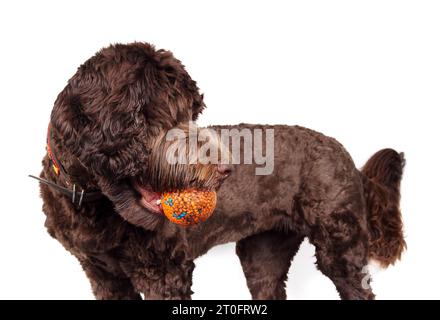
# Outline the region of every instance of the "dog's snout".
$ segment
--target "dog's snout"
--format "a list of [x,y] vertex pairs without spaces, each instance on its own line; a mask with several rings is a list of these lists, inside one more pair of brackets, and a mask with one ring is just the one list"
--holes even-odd
[[232,166],[233,165],[225,164],[219,164],[217,168],[218,172],[223,175],[229,175],[231,174],[233,169]]

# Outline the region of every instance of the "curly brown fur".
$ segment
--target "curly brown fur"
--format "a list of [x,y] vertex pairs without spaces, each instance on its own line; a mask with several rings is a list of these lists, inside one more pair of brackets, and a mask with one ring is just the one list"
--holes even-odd
[[[69,182],[85,189],[99,188],[106,196],[95,202],[86,202],[77,210],[69,198],[42,184],[41,191],[48,232],[78,259],[90,280],[96,299],[140,299],[140,292],[148,299],[190,299],[194,260],[216,245],[229,242],[238,242],[237,249],[253,298],[285,298],[284,282],[290,262],[305,236],[316,246],[318,268],[334,282],[343,299],[368,299],[374,297],[370,289],[362,286],[365,275],[363,268],[368,262],[372,225],[368,223],[370,199],[365,200],[364,193],[374,190],[368,187],[364,190],[367,173],[359,173],[348,154],[338,142],[319,133],[301,127],[240,125],[213,128],[244,128],[275,129],[275,163],[273,175],[255,176],[255,165],[237,165],[218,192],[218,206],[213,216],[203,223],[185,228],[175,225],[140,201],[151,194],[147,189],[197,185],[215,188],[223,181],[223,170],[214,166],[199,167],[183,166],[171,167],[163,163],[164,131],[196,119],[204,105],[196,86],[179,62],[169,52],[158,50],[147,44],[136,43],[129,45],[116,45],[102,50],[80,67],[56,101],[51,117],[53,148],[69,175]],[[53,172],[47,156],[43,160],[42,176],[63,186],[67,182]],[[389,178],[385,167],[377,175],[381,184]],[[385,200],[376,195],[375,201]]]
[[[140,180],[141,183],[146,183],[155,190],[160,192],[170,190],[181,189],[190,186],[200,189],[210,190],[219,188],[222,181],[226,178],[229,173],[230,165],[219,165],[215,163],[202,164],[197,158],[204,154],[200,154],[205,143],[209,143],[209,147],[217,149],[216,153],[220,154],[224,151],[220,139],[215,135],[210,136],[206,141],[195,141],[197,147],[195,151],[191,150],[190,135],[195,134],[197,140],[197,136],[202,131],[191,124],[196,132],[190,132],[190,125],[183,124],[173,128],[180,131],[181,136],[167,139],[165,130],[152,142],[150,155],[148,159],[149,163],[147,170]],[[172,155],[178,158],[178,162],[174,164],[170,164],[168,160],[168,150],[175,151]],[[185,152],[180,152],[172,146],[179,146]],[[221,175],[219,171],[223,171]]]
[[[290,210],[280,210],[284,200],[284,208],[289,208],[289,199],[291,199],[291,211],[293,215],[290,231],[262,233],[240,240],[237,244],[237,253],[241,261],[252,297],[258,299],[285,299],[284,285],[292,258],[296,253],[304,237],[308,237],[312,244],[316,247],[317,267],[332,280],[342,299],[372,299],[374,296],[367,282],[369,277],[365,268],[370,258],[374,258],[386,266],[398,259],[406,245],[403,237],[401,216],[399,208],[399,189],[404,163],[403,154],[399,154],[391,149],[385,149],[378,152],[368,161],[361,172],[357,171],[345,149],[334,140],[307,129],[296,127],[276,127],[276,142],[282,146],[275,153],[278,163],[274,166],[282,171],[273,173],[275,178],[263,177],[259,179],[271,182],[263,190],[257,189],[266,197],[277,200],[271,201],[274,211],[286,213]],[[230,181],[226,181],[221,190],[228,187]],[[261,212],[256,204],[255,210]]]
[[[43,171],[40,176],[67,188],[75,185],[80,190],[100,189],[106,197],[94,202],[85,203],[77,210],[68,198],[42,183],[41,194],[44,202],[43,209],[47,217],[45,224],[50,234],[57,239],[79,260],[91,282],[96,298],[128,298],[139,297],[138,292],[146,293],[157,273],[162,274],[167,268],[156,268],[162,264],[169,264],[170,268],[187,270],[178,273],[189,275],[192,263],[183,261],[182,245],[170,246],[162,242],[170,234],[182,232],[173,225],[163,225],[165,220],[161,215],[146,208],[142,201],[151,190],[146,189],[153,181],[149,175],[154,173],[155,157],[165,151],[157,148],[165,131],[188,121],[195,120],[204,107],[203,98],[194,82],[181,64],[171,53],[144,43],[135,43],[128,45],[113,45],[100,51],[81,66],[55,101],[51,117],[51,149],[68,173],[68,177],[56,174],[52,169],[48,155],[43,160]],[[174,173],[172,182],[174,187],[189,187],[196,178],[195,187],[217,188],[224,174],[214,166],[203,166],[195,165],[188,168],[165,167]],[[177,288],[172,283],[173,293],[168,293],[165,288],[160,292],[161,296],[189,298],[189,289]],[[154,237],[157,227],[163,234],[160,241]]]
[[[70,185],[74,184],[83,189],[100,189],[113,204],[121,216],[132,224],[153,230],[160,221],[157,216],[146,214],[144,208],[138,204],[138,196],[130,182],[134,180],[142,180],[148,173],[151,145],[164,131],[184,122],[195,120],[204,107],[203,99],[199,92],[195,82],[191,79],[180,62],[169,51],[157,50],[151,45],[140,43],[128,45],[117,44],[103,49],[81,66],[56,99],[51,118],[53,150],[70,176]],[[61,185],[66,183],[62,177],[50,176],[50,172],[44,174]]]
[[403,171],[404,161],[403,153],[399,154],[395,151],[391,149],[385,149],[378,152],[370,158],[362,169],[365,194],[367,206],[369,229],[369,245],[370,257],[378,261],[385,268],[400,258],[402,253],[406,246],[403,234],[403,226],[400,209],[400,183]]

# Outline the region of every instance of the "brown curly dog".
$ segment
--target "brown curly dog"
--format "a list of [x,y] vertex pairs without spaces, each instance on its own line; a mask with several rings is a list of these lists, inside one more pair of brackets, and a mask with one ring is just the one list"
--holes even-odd
[[[204,107],[202,95],[180,62],[167,52],[144,43],[134,43],[127,45],[113,45],[100,51],[81,66],[55,101],[48,132],[47,153],[43,161],[41,191],[48,232],[79,260],[91,283],[94,294],[99,299],[141,299],[141,294],[150,299],[190,299],[194,259],[218,244],[234,241],[253,298],[285,298],[284,284],[290,263],[304,237],[308,237],[316,247],[318,268],[334,282],[343,299],[367,299],[375,297],[370,289],[362,287],[363,268],[371,257],[387,265],[398,259],[405,245],[399,208],[399,190],[404,158],[391,149],[382,150],[372,157],[361,171],[357,170],[348,154],[338,142],[323,135],[301,127],[240,125],[235,128],[275,129],[274,171],[271,175],[255,176],[255,165],[169,165],[163,159],[165,150],[164,133],[175,126],[184,128],[187,122],[196,119]],[[189,187],[218,191],[218,204],[213,216],[203,223],[186,228],[174,224],[164,218],[157,203],[161,191]]]

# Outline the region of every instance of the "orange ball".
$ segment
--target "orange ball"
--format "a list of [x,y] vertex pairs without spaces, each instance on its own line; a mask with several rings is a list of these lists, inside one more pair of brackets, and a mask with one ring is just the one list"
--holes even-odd
[[205,221],[213,212],[215,208],[217,199],[216,192],[212,191],[204,191],[192,189],[184,190],[172,192],[163,192],[161,199],[161,205],[164,213],[167,218],[174,223],[187,226],[196,224]]

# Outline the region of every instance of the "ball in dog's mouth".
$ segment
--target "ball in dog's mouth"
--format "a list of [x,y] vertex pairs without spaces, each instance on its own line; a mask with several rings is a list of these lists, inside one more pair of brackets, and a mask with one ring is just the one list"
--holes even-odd
[[204,221],[212,215],[216,206],[217,197],[215,191],[191,189],[160,193],[156,192],[149,186],[142,186],[136,183],[135,182],[134,187],[141,194],[140,204],[151,212],[163,214],[172,222],[181,225],[187,226],[197,224]]
[[191,189],[182,190],[171,192],[165,192],[162,194],[161,203],[164,214],[171,222],[185,226],[194,225],[204,221],[212,215],[216,206],[217,198],[216,192],[214,191]]

